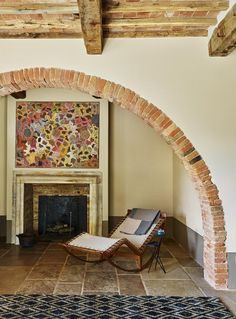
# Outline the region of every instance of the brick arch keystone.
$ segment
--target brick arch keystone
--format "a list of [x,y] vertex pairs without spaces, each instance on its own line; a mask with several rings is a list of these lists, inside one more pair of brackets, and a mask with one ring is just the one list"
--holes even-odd
[[144,99],[134,92],[120,85],[100,78],[95,76],[91,76],[77,71],[54,68],[32,68],[3,73],[0,73],[0,96],[4,96],[19,91],[37,88],[67,88],[77,90],[116,102],[122,107],[134,113],[143,120],[162,136],[181,160],[184,166],[194,183],[195,188],[198,192],[201,206],[204,235],[204,275],[206,280],[217,289],[222,289],[227,288],[228,272],[225,243],[226,237],[224,214],[216,185],[212,181],[210,170],[198,152],[179,127],[164,113],[156,106]]

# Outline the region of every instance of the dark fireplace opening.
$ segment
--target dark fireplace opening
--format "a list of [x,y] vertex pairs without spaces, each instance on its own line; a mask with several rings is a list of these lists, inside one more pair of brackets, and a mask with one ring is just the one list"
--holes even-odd
[[45,237],[49,238],[68,237],[76,235],[83,231],[87,231],[87,196],[61,196],[56,195],[52,196],[39,196],[38,231],[39,235]]

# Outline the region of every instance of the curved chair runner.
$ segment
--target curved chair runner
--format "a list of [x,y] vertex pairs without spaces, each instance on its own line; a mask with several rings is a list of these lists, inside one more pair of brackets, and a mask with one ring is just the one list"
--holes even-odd
[[[143,258],[146,246],[153,238],[157,231],[164,228],[166,219],[166,214],[160,213],[160,215],[157,219],[152,225],[148,231],[145,235],[135,235],[125,234],[120,232],[122,225],[128,216],[129,212],[122,220],[113,230],[108,237],[97,236],[91,235],[87,233],[82,233],[77,236],[71,240],[61,245],[65,248],[68,253],[76,258],[85,262],[96,263],[107,261],[115,267],[125,271],[132,272],[137,272],[141,271],[149,266],[155,256],[153,254],[143,265]],[[113,261],[114,256],[132,257],[138,260],[138,267],[133,269],[128,269],[124,268]],[[99,258],[96,260],[90,260],[84,259],[75,253],[86,253],[99,255]],[[132,254],[124,252],[119,252],[119,249],[123,246],[127,246],[130,250]]]

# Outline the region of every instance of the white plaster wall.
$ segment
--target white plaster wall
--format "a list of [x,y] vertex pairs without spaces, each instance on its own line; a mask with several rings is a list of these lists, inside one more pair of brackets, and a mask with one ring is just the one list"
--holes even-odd
[[201,235],[203,235],[203,228],[201,218],[201,209],[197,192],[195,191],[194,186],[190,179],[179,158],[175,155],[173,155],[173,216],[180,221]]
[[0,215],[6,215],[6,200],[5,196],[6,192],[5,193],[6,187],[6,98],[2,97],[0,97]]
[[110,140],[109,144],[110,156],[110,174],[109,178],[110,200],[110,214],[117,216],[127,214],[127,209],[134,207],[155,208],[160,209],[170,215],[172,215],[172,210],[173,192],[172,188],[173,184],[172,163],[172,150],[158,134],[149,126],[134,114],[127,111],[114,104],[110,104]]
[[226,58],[213,58],[208,56],[208,38],[163,38],[161,39],[111,39],[106,41],[104,51],[101,56],[86,55],[82,40],[0,40],[0,72],[8,71],[26,67],[33,67],[40,66],[73,69],[114,81],[134,90],[142,96],[157,105],[181,127],[203,157],[212,172],[213,180],[219,188],[220,194],[225,212],[228,235],[227,242],[227,251],[236,251],[236,239],[235,226],[236,222],[235,203],[236,175],[236,154],[235,141],[236,131],[235,84],[236,51]]

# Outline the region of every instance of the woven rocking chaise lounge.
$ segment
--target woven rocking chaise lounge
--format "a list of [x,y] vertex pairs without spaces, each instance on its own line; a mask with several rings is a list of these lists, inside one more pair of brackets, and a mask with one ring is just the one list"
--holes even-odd
[[[132,210],[129,210],[126,216],[113,230],[108,237],[96,236],[85,233],[80,234],[66,243],[62,244],[68,253],[77,258],[85,262],[98,263],[105,261],[107,261],[114,266],[120,269],[131,272],[138,272],[148,267],[153,259],[153,255],[143,264],[143,258],[146,246],[153,238],[157,231],[164,228],[165,226],[166,215],[158,211],[156,216],[145,234],[142,234],[143,230],[142,226],[147,227],[148,222],[144,222],[130,218]],[[127,269],[118,264],[113,260],[115,256],[120,256],[134,258],[138,260],[138,267],[133,269]],[[79,255],[82,253],[97,254],[98,256],[97,260],[90,260],[84,259]],[[119,251],[122,246],[129,247],[130,253]],[[136,233],[132,234],[133,230],[130,229],[137,226],[139,222],[138,232],[136,229]],[[146,211],[142,209],[142,214]]]

